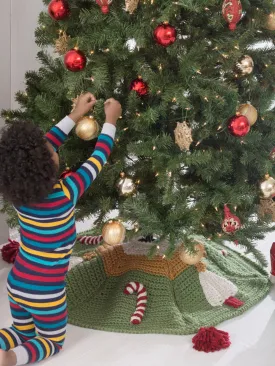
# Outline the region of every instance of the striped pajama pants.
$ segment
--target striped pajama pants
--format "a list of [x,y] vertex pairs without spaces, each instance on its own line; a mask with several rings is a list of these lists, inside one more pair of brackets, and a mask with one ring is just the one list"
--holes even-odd
[[17,357],[17,365],[23,365],[40,361],[58,353],[61,350],[65,340],[67,320],[67,309],[66,298],[64,294],[64,301],[52,308],[52,303],[49,299],[49,303],[42,303],[46,306],[33,309],[20,303],[20,305],[10,294],[9,299],[11,312],[13,320],[13,326],[0,330],[0,348],[6,351],[13,349]]

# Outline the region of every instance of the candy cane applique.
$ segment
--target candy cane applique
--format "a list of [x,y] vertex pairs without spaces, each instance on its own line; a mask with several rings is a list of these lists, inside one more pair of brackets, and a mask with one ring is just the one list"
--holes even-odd
[[137,300],[136,309],[134,313],[131,318],[130,322],[135,325],[136,325],[140,324],[144,316],[145,311],[147,306],[147,299],[148,301],[147,293],[146,289],[144,285],[138,282],[130,282],[125,288],[124,293],[127,295],[132,295],[133,293],[137,293]]
[[76,239],[82,244],[87,245],[98,245],[103,239],[104,238],[100,235],[101,236],[80,236]]

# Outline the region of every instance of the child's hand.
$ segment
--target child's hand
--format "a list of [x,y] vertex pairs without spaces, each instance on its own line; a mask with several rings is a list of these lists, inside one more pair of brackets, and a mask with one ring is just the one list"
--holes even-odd
[[104,104],[105,113],[106,117],[106,122],[110,123],[111,124],[116,125],[117,121],[121,115],[122,113],[122,108],[119,102],[116,100],[112,98],[110,99],[108,99]]
[[76,106],[74,110],[70,115],[69,117],[76,123],[77,123],[77,121],[91,110],[96,103],[97,102],[96,99],[93,94],[89,93],[86,93],[79,96]]

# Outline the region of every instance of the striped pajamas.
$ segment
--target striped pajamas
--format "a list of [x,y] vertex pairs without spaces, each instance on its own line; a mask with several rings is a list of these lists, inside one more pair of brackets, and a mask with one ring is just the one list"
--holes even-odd
[[[17,366],[40,361],[59,352],[62,348],[65,340],[67,320],[67,308],[65,288],[65,279],[69,265],[69,261],[76,238],[75,217],[74,213],[76,202],[89,187],[100,172],[105,164],[113,146],[113,141],[115,133],[115,126],[105,123],[99,137],[93,154],[75,173],[57,182],[51,193],[42,203],[16,208],[19,220],[21,240],[20,250],[9,276],[7,285],[13,324],[10,328],[0,330],[0,348],[4,350],[13,349],[17,357]],[[73,127],[75,123],[67,116],[47,134],[46,138],[56,150],[60,147]]]

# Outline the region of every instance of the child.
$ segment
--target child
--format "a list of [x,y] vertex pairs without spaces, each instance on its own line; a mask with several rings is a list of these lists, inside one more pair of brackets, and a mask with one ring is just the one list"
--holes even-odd
[[61,180],[56,179],[59,165],[58,149],[65,140],[75,123],[95,105],[96,100],[92,94],[88,93],[79,97],[76,108],[69,117],[66,117],[44,136],[39,128],[30,123],[14,122],[3,132],[0,142],[0,191],[6,199],[13,203],[19,218],[21,241],[20,250],[13,268],[8,277],[8,291],[13,324],[10,328],[0,330],[0,366],[9,366],[22,365],[42,360],[59,352],[64,344],[67,321],[67,309],[65,287],[65,279],[73,246],[76,239],[76,233],[74,211],[77,201],[98,175],[106,161],[112,149],[117,120],[121,114],[121,105],[113,99],[107,100],[105,106],[106,122],[99,137],[93,154],[74,174]]

